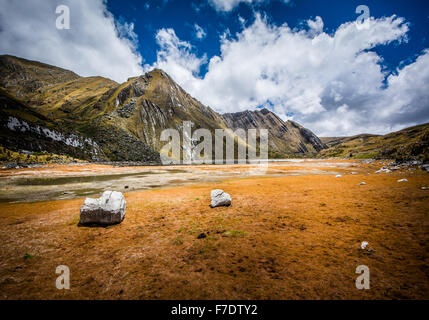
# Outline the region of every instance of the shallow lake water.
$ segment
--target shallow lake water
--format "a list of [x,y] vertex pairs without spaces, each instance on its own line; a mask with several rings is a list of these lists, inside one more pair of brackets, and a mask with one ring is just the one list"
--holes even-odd
[[339,174],[333,168],[343,169],[355,166],[359,163],[315,160],[278,160],[270,162],[266,167],[254,164],[206,165],[188,166],[142,167],[117,167],[92,164],[82,165],[54,165],[35,168],[0,170],[0,202],[32,202],[70,199],[90,196],[97,197],[105,190],[113,190],[123,192],[139,191],[157,188],[166,188],[188,184],[210,182],[240,177],[245,178],[256,176],[279,176],[327,174]]

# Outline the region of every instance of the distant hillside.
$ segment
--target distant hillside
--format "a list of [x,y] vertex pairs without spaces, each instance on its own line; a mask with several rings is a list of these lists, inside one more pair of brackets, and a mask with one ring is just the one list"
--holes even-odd
[[382,136],[368,135],[358,135],[353,137],[335,138],[323,138],[320,140],[324,141],[329,148],[321,151],[319,154],[320,157],[342,157],[386,159],[409,160],[416,160],[429,161],[429,124],[420,125]]
[[[285,122],[268,110],[234,114],[227,114],[222,116],[189,95],[163,71],[156,69],[142,76],[133,78],[122,84],[100,77],[81,77],[70,71],[45,64],[9,56],[0,56],[0,94],[3,108],[7,114],[2,122],[0,146],[15,151],[24,150],[38,152],[52,149],[48,141],[57,140],[54,146],[62,140],[56,136],[39,134],[38,127],[52,127],[64,138],[61,147],[54,147],[61,154],[71,155],[80,159],[126,161],[160,161],[159,151],[165,142],[160,141],[161,132],[165,129],[173,128],[181,131],[183,121],[192,121],[193,129],[204,128],[210,130],[240,127],[244,129],[254,128],[270,130],[269,154],[273,157],[313,156],[326,146],[310,131],[293,122]],[[70,143],[69,135],[91,142],[91,146],[84,144]],[[30,116],[33,122],[24,122]]]
[[339,144],[354,140],[358,140],[361,142],[363,142],[367,140],[372,137],[376,137],[379,135],[363,134],[359,134],[361,135],[357,135],[349,137],[321,137],[320,140],[329,148]]

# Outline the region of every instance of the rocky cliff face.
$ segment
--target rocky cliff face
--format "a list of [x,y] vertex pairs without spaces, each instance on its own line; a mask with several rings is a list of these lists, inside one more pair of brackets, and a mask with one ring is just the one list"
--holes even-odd
[[236,113],[230,113],[222,115],[227,127],[235,129],[242,128],[246,130],[251,129],[267,129],[269,132],[269,149],[271,157],[282,157],[290,155],[297,155],[306,156],[315,155],[325,147],[318,137],[309,130],[294,122],[290,121],[285,122],[272,112],[266,109],[258,111],[248,111]]
[[[79,158],[120,161],[159,161],[159,151],[165,143],[160,141],[161,132],[165,129],[182,129],[183,121],[192,121],[194,130],[201,128],[207,129],[213,133],[215,129],[268,129],[270,141],[269,151],[270,157],[311,156],[324,147],[323,143],[310,131],[293,122],[285,122],[268,110],[221,115],[203,105],[187,93],[168,76],[164,71],[156,69],[142,76],[133,78],[122,84],[100,77],[80,77],[72,72],[40,63],[9,56],[0,56],[1,94],[4,107],[11,112],[18,104],[22,107],[19,114],[14,113],[14,123],[21,123],[20,128],[25,128],[23,122],[30,113],[38,119],[34,125],[26,124],[34,129],[23,131],[19,129],[10,130],[8,120],[2,124],[3,138],[0,143],[13,150],[20,149],[46,149],[48,143],[40,143],[39,147],[34,147],[34,140],[49,141],[65,145],[59,150],[63,153],[71,153],[73,148],[82,150]],[[41,137],[35,127],[48,123],[58,133]],[[70,137],[74,137],[81,142],[65,148]],[[19,136],[20,143],[15,138]]]

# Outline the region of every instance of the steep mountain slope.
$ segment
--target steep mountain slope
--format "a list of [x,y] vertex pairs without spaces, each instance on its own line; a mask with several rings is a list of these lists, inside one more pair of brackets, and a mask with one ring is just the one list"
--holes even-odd
[[70,71],[55,67],[45,64],[9,56],[0,56],[0,86],[4,88],[7,92],[41,114],[58,122],[72,122],[74,126],[76,122],[86,122],[106,112],[101,106],[103,103],[96,105],[105,94],[110,95],[118,85],[115,81],[100,77],[91,77],[83,78]]
[[318,156],[325,157],[344,157],[367,158],[383,159],[412,160],[416,160],[429,161],[429,124],[420,125],[382,136],[366,135],[360,135],[352,137],[338,139],[327,143],[330,147],[320,152]]
[[173,129],[182,130],[183,121],[190,121],[194,124],[193,129],[204,128],[211,130],[218,128],[225,128],[222,118],[214,111],[206,107],[190,96],[163,71],[156,69],[140,77],[133,78],[119,87],[109,98],[107,112],[102,116],[95,120],[97,128],[101,126],[106,128],[117,127],[136,137],[158,151],[166,143],[160,141],[161,132],[165,129]]
[[[99,151],[97,160],[116,160],[149,161],[160,162],[159,154],[154,150],[136,137],[131,135],[127,131],[117,127],[108,127],[106,132],[103,126],[98,126],[99,118],[113,111],[115,105],[111,103],[112,97],[122,87],[114,81],[100,77],[91,77],[83,78],[69,71],[36,62],[9,56],[0,56],[0,70],[1,80],[0,84],[4,89],[3,93],[7,92],[8,96],[26,107],[57,126],[64,132],[76,132],[79,136],[87,138],[97,144]],[[13,151],[17,151],[18,147],[26,146],[29,151],[33,145],[25,142],[31,138],[24,135],[19,145],[11,146]],[[85,157],[80,158],[95,160],[90,149],[83,146],[81,152],[85,153]],[[4,103],[10,105],[14,105],[9,98]],[[63,149],[60,154],[67,153]]]
[[270,157],[281,157],[287,155],[295,155],[308,156],[316,154],[325,147],[318,137],[309,130],[292,121],[285,122],[272,112],[266,109],[258,111],[248,111],[236,113],[230,113],[222,115],[227,127],[235,130],[239,128],[247,129],[268,129],[269,133],[269,149]]
[[0,86],[4,88],[18,98],[21,99],[29,94],[35,93],[38,89],[49,86],[68,81],[76,80],[81,77],[70,71],[49,65],[34,61],[27,60],[7,55],[2,55],[0,58]]
[[87,160],[98,160],[103,158],[103,154],[98,145],[91,139],[83,136],[74,131],[66,130],[47,118],[26,106],[16,99],[8,94],[2,89],[0,89],[0,145],[5,148],[15,151],[23,150],[35,152],[52,153],[72,156],[76,158]]
[[[9,56],[0,56],[0,69],[2,93],[8,110],[12,110],[14,106],[18,104],[26,108],[21,114],[33,113],[37,114],[38,122],[42,121],[65,132],[87,138],[97,146],[99,160],[108,160],[159,161],[159,152],[165,143],[160,141],[161,132],[165,129],[176,129],[182,132],[183,121],[191,121],[194,129],[204,128],[213,133],[215,129],[232,128],[254,129],[267,128],[270,133],[270,145],[269,149],[271,157],[299,156],[310,156],[325,147],[322,142],[310,131],[293,122],[284,122],[269,110],[220,115],[190,96],[163,71],[156,69],[142,76],[133,78],[122,84],[100,77],[80,77],[72,72],[40,63]],[[24,133],[21,137],[21,143],[16,145],[15,149],[31,147]],[[82,152],[87,152],[86,158],[93,158],[92,152],[84,147]],[[246,141],[238,140],[237,143],[246,144]],[[5,131],[4,136],[14,133]]]

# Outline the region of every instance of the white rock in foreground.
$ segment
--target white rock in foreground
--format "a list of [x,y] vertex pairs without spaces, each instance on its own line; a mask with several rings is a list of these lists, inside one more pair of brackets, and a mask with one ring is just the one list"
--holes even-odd
[[343,176],[341,175],[336,175],[335,179],[336,178],[341,178]]
[[105,191],[101,197],[102,198],[96,199],[86,198],[86,199],[80,210],[80,224],[83,225],[93,224],[102,225],[109,225],[118,224],[122,222],[125,217],[126,206],[126,202],[124,197],[122,193],[118,192],[110,191]]
[[404,182],[408,182],[408,180],[406,179],[401,179],[397,181],[399,183]]
[[366,185],[366,183],[364,182],[362,182],[357,185]]
[[365,250],[369,243],[367,241],[363,241],[361,244],[361,249],[364,250]]
[[230,206],[232,202],[231,198],[229,194],[224,192],[223,190],[218,189],[216,190],[212,190],[211,193],[211,207],[213,208],[223,206]]

